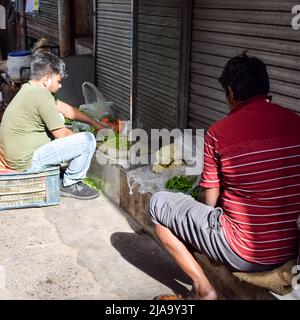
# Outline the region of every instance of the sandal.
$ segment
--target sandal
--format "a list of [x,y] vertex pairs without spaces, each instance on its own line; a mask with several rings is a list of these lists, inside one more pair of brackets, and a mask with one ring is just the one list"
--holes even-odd
[[159,295],[153,298],[155,299],[152,300],[183,300],[182,296],[180,295]]

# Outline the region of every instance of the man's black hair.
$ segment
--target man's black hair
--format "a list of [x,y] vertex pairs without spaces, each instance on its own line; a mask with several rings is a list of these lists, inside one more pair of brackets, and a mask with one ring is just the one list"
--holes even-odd
[[249,57],[245,51],[243,54],[234,57],[227,62],[225,66],[221,76],[219,80],[223,87],[226,93],[226,96],[229,96],[229,88],[230,86],[234,94],[234,98],[239,102],[244,101],[256,96],[267,95],[269,92],[270,86],[269,77],[267,72],[267,68],[265,63],[259,59],[254,57]]
[[60,58],[53,54],[49,52],[42,52],[37,54],[32,57],[31,66],[31,79],[38,80],[40,80],[43,76],[47,75],[56,74],[60,74],[63,78],[67,77],[66,65],[65,64]]

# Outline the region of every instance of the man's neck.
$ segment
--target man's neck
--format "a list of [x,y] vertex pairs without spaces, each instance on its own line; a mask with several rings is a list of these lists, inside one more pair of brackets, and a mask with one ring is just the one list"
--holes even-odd
[[46,89],[42,81],[36,80],[31,80],[28,82],[32,85],[38,86],[39,87],[43,89]]
[[271,101],[271,98],[266,95],[262,95],[258,96],[255,96],[246,100],[239,102],[236,103],[233,108],[232,107],[229,114],[235,113],[235,112],[239,110],[245,106],[246,106],[256,100],[260,99],[264,99],[269,102]]

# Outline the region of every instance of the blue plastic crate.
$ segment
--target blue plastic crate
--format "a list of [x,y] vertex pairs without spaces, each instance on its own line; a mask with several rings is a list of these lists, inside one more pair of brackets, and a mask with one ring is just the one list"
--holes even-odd
[[10,209],[40,207],[58,205],[60,200],[60,172],[59,168],[53,168],[37,173],[22,173],[4,174],[0,175],[0,211]]

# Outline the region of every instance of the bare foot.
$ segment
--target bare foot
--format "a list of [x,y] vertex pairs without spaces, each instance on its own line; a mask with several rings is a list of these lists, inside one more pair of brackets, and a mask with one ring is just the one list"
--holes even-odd
[[217,300],[218,298],[217,294],[213,287],[209,286],[211,287],[209,288],[204,291],[202,287],[195,283],[194,284],[190,293],[185,299],[188,300]]
[[192,292],[185,297],[184,296],[184,300],[217,300],[218,298],[216,293],[214,290],[204,295],[200,295]]
[[200,295],[193,292],[191,292],[183,297],[180,295],[160,295],[155,297],[154,300],[217,300],[217,295],[215,291],[211,291],[205,295]]

